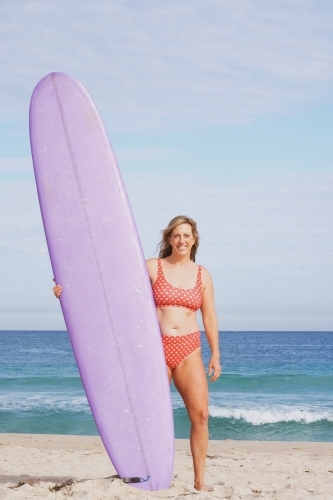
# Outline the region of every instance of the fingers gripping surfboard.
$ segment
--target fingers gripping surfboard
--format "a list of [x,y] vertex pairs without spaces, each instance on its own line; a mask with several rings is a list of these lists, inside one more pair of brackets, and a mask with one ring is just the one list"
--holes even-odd
[[43,223],[55,279],[63,288],[60,302],[82,381],[97,427],[110,458],[120,477],[142,479],[129,484],[141,489],[154,490],[169,487],[172,477],[174,454],[174,437],[171,401],[159,328],[149,280],[137,231],[130,206],[113,151],[98,113],[89,95],[79,82],[70,76],[62,73],[50,73],[38,83],[33,93],[30,106],[30,138],[35,175]]

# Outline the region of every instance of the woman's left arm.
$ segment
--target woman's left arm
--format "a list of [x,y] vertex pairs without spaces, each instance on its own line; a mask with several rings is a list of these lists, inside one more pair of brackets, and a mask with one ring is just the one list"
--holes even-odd
[[219,348],[218,325],[215,309],[214,299],[213,282],[210,273],[204,268],[202,268],[203,298],[201,308],[202,318],[204,327],[208,342],[212,351],[212,355],[209,364],[209,369],[208,376],[212,375],[211,382],[215,381],[221,374],[220,354]]

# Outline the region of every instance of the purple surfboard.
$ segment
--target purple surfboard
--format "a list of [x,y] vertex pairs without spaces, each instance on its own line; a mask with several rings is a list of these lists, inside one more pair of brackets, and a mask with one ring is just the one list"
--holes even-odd
[[132,212],[112,148],[99,115],[89,95],[79,82],[70,76],[62,73],[51,73],[40,81],[33,92],[30,108],[30,134],[33,162],[43,223],[55,279],[63,288],[60,302],[82,381],[98,430],[112,462],[120,477],[140,478],[147,481],[130,484],[146,490],[156,490],[169,487],[172,478],[174,455],[174,437],[172,407],[159,326],[143,254]]

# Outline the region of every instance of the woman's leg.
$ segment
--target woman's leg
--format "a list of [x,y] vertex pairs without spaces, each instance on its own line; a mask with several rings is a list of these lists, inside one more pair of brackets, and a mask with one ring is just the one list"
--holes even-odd
[[204,481],[204,472],[205,462],[208,444],[208,388],[206,375],[201,356],[201,349],[197,349],[184,359],[173,371],[173,379],[176,387],[183,399],[191,422],[191,432],[190,439],[194,468],[194,487],[199,490],[208,491]]

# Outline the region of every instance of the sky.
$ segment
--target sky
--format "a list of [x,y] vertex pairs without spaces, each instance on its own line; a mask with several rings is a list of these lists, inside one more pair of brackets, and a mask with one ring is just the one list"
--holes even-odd
[[185,214],[197,220],[201,239],[197,261],[210,270],[213,277],[220,330],[333,330],[333,223],[333,5],[331,1],[301,0],[218,0],[167,2],[110,0],[80,1],[47,0],[0,2],[0,247],[1,251],[0,330],[65,330],[59,305],[52,295],[52,274],[43,231],[34,181],[29,141],[28,120],[29,101],[34,87],[43,76],[52,71],[66,72],[78,79],[90,93],[106,126],[127,188],[146,258],[155,256],[160,232],[175,215]]

